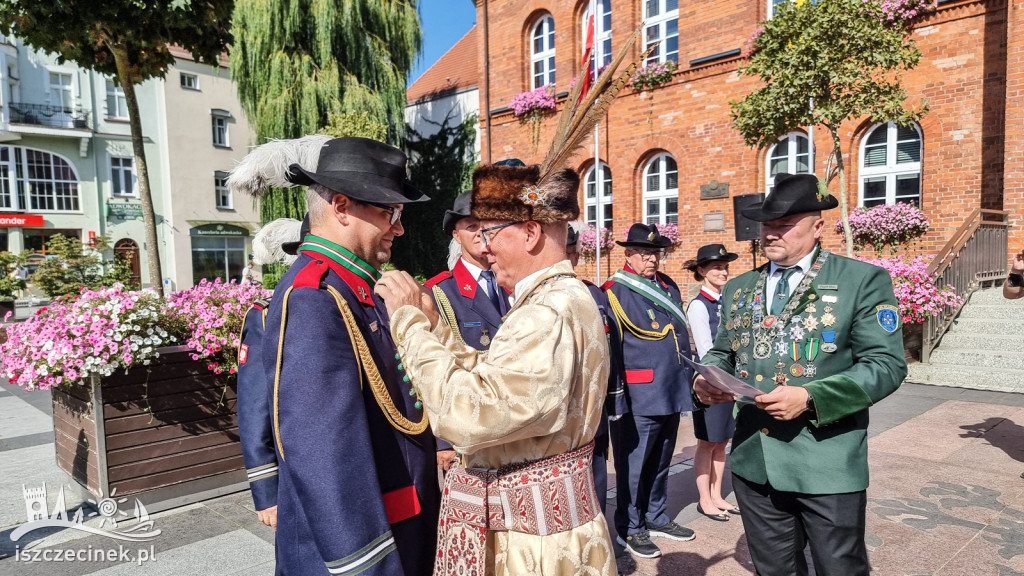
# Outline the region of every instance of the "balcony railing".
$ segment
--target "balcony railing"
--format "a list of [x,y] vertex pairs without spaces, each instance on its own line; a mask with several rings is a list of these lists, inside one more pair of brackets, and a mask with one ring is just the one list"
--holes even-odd
[[24,124],[63,128],[83,129],[88,128],[89,112],[84,110],[80,107],[69,107],[13,102],[9,104],[10,117],[9,122],[13,124]]

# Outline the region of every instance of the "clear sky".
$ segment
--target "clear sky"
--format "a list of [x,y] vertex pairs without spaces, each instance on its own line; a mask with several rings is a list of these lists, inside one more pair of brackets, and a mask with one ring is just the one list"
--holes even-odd
[[418,4],[423,34],[422,49],[416,60],[408,79],[408,84],[412,83],[472,28],[476,21],[476,9],[473,0],[420,0]]

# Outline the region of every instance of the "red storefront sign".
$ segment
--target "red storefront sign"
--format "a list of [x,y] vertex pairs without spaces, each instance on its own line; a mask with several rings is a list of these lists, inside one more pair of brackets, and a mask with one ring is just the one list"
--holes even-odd
[[0,227],[40,227],[44,226],[44,219],[42,215],[22,215],[0,215]]

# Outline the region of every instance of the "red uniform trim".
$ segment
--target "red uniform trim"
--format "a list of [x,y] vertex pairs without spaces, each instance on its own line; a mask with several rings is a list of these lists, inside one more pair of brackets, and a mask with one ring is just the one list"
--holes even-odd
[[654,378],[654,369],[647,369],[645,370],[625,370],[625,379],[626,383],[631,384],[652,383]]
[[318,253],[302,251],[302,253],[314,259],[297,275],[293,286],[297,288],[308,287],[319,288],[320,281],[326,273],[328,268],[338,274],[342,281],[349,287],[360,302],[374,307],[371,287],[364,279],[340,264],[329,259]]
[[452,273],[449,271],[445,271],[438,274],[430,279],[424,284],[426,288],[432,288],[439,283],[444,280],[452,276]]
[[327,265],[322,257],[319,258],[315,257],[297,274],[293,283],[293,288],[310,288],[319,289],[320,282],[329,269]]
[[463,297],[472,299],[475,295],[478,284],[478,280],[474,278],[470,272],[465,266],[461,257],[453,268],[453,274],[457,283],[457,287]]
[[422,512],[415,485],[411,485],[406,487],[391,491],[383,494],[382,497],[390,525],[412,517]]

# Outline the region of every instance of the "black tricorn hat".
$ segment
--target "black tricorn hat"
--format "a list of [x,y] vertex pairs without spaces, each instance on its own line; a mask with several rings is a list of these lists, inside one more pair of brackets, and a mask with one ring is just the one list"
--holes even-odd
[[453,232],[456,224],[460,219],[471,216],[470,210],[472,190],[461,192],[455,199],[452,210],[445,210],[442,227],[446,236],[450,236]]
[[696,271],[697,267],[706,265],[711,262],[718,261],[731,262],[739,258],[738,254],[732,253],[727,251],[724,245],[720,244],[711,244],[700,247],[698,250],[696,260],[686,266],[690,271]]
[[781,218],[794,214],[822,211],[832,209],[838,206],[838,200],[832,195],[819,193],[818,180],[816,176],[808,174],[796,174],[780,173],[775,176],[773,191],[765,199],[762,204],[745,208],[741,212],[744,217],[760,222],[764,222]]
[[304,240],[306,235],[310,234],[310,217],[308,211],[304,217],[301,224],[299,238],[297,241],[287,242],[282,242],[281,247],[282,251],[290,255],[297,255],[299,247]]
[[570,224],[567,228],[566,246],[574,246],[578,244],[579,238],[579,233]]
[[671,245],[672,241],[659,233],[655,224],[646,225],[642,223],[635,223],[630,227],[625,241],[615,241],[621,246],[629,248],[665,248]]
[[355,137],[343,137],[327,141],[321,149],[316,171],[308,171],[298,164],[289,165],[287,180],[292,183],[307,186],[315,183],[359,201],[389,204],[422,202],[430,199],[409,183],[407,176],[407,157],[401,150],[371,139]]

